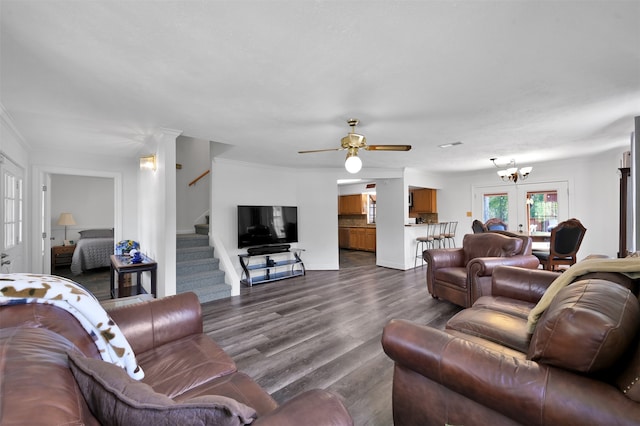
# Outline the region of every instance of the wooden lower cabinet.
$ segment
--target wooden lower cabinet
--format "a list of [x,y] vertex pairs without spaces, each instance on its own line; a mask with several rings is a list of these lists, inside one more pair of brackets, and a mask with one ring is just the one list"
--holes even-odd
[[339,228],[339,248],[376,252],[376,228],[355,227],[347,228]]

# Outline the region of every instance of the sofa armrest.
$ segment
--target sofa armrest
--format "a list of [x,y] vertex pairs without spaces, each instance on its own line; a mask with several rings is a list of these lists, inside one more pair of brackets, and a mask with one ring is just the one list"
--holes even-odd
[[312,426],[353,426],[353,421],[350,415],[342,403],[337,396],[329,392],[323,390],[315,389],[303,393],[293,398],[266,415],[261,416],[252,424],[256,426],[297,426],[302,424]]
[[181,294],[124,306],[109,311],[109,315],[118,325],[132,347],[134,353],[142,353],[167,343],[190,335],[202,333],[203,328],[200,303],[194,292]]
[[548,287],[561,273],[544,270],[528,269],[510,266],[501,266],[495,268],[492,278],[492,295],[516,299],[532,303],[537,303],[546,291]]
[[[396,364],[413,371],[446,388],[523,424],[555,424],[566,423],[569,418],[573,424],[633,424],[640,414],[640,407],[613,386],[597,380],[527,360],[510,357],[459,337],[454,337],[440,330],[402,320],[391,320],[384,330],[381,342],[385,351]],[[447,403],[433,400],[429,404]]]
[[516,255],[509,257],[481,257],[470,260],[467,266],[470,275],[481,276],[491,276],[493,273],[495,268],[501,266],[510,266],[531,269],[535,269],[539,266],[539,262],[538,258],[532,255]]
[[431,249],[423,251],[423,258],[428,264],[430,268],[432,266],[436,269],[442,268],[464,266],[465,259],[464,256],[464,250],[461,248],[448,248],[444,249]]

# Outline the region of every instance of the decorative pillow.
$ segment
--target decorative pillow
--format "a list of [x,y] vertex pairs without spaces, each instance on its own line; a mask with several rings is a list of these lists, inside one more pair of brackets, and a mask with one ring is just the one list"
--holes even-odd
[[68,352],[70,368],[91,411],[101,424],[120,425],[228,425],[244,425],[252,423],[256,416],[255,410],[233,399],[216,395],[202,396],[178,403],[164,395],[157,393],[147,384],[131,379],[122,368],[98,359],[88,358],[74,352]]
[[613,367],[627,351],[633,343],[640,327],[640,304],[637,298],[626,288],[604,280],[593,279],[579,281],[561,289],[554,298],[538,322],[533,334],[529,350],[529,358],[535,361],[582,373],[593,373]]
[[84,230],[79,232],[80,236],[80,238],[113,238],[113,229],[87,229],[89,230]]

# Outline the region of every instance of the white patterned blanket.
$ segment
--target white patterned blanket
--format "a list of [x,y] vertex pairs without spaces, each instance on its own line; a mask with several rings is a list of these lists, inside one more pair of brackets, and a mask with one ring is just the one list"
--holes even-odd
[[7,305],[35,303],[53,305],[65,310],[74,315],[94,341],[100,353],[103,360],[121,366],[134,379],[140,380],[145,376],[142,368],[138,366],[132,348],[119,328],[92,294],[80,285],[68,279],[56,276],[35,274],[15,274],[0,274],[0,306]]

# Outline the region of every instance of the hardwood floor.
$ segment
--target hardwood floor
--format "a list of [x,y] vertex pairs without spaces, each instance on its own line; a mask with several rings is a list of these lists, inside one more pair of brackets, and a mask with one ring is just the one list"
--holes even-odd
[[440,328],[461,308],[446,302],[432,299],[426,289],[425,275],[426,267],[407,271],[394,270],[375,266],[375,255],[371,253],[344,251],[340,257],[341,267],[340,271],[308,271],[306,276],[259,285],[249,288],[243,286],[240,296],[203,304],[204,329],[236,361],[238,368],[252,377],[280,403],[308,389],[319,388],[327,389],[341,395],[356,425],[392,425],[391,392],[393,364],[383,352],[380,342],[383,327],[392,318],[403,318]]
[[[393,365],[382,349],[380,339],[384,325],[392,318],[403,318],[440,328],[461,308],[447,302],[434,300],[426,290],[426,266],[406,271],[402,271],[375,266],[375,253],[345,250],[340,252],[340,271],[307,271],[306,276],[248,287],[242,286],[240,296],[203,304],[204,329],[237,363],[238,369],[247,373],[281,403],[308,389],[321,388],[335,392],[342,397],[356,425],[392,426],[391,392]],[[109,299],[109,269],[88,272],[75,277],[67,270],[62,269],[55,272],[83,284],[101,299]]]

